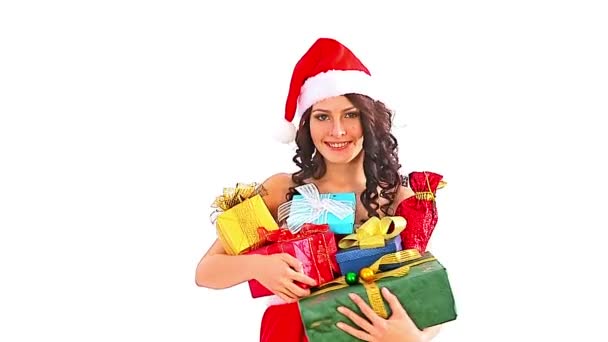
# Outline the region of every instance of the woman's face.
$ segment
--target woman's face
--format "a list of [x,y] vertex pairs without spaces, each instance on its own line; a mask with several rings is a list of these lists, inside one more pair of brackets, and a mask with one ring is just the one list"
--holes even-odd
[[335,163],[346,163],[350,162],[360,154],[363,148],[363,131],[360,116],[360,111],[344,96],[328,98],[315,104],[312,107],[310,119],[310,131],[313,142],[317,150],[324,158],[326,162]]

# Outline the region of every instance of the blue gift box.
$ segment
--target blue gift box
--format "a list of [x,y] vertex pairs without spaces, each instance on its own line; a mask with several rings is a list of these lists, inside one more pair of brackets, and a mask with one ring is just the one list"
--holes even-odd
[[[353,247],[346,249],[339,250],[336,254],[336,260],[339,266],[341,275],[346,275],[347,272],[352,272],[359,273],[361,268],[368,267],[385,254],[393,253],[402,250],[402,241],[400,235],[386,241],[385,245],[386,246],[366,249],[362,249],[358,247]],[[383,271],[399,267],[399,264],[395,264],[391,265],[382,265],[381,270]]]
[[[354,192],[348,192],[346,193],[333,193],[319,194],[320,200],[327,199],[334,200],[350,207],[350,213],[341,219],[335,215],[329,210],[322,210],[320,215],[318,216],[310,222],[296,222],[302,218],[300,217],[289,217],[287,220],[289,226],[294,225],[307,223],[320,224],[329,224],[330,230],[336,234],[352,234],[354,231],[355,216],[356,200],[356,196]],[[307,199],[303,196],[299,194],[295,194],[291,202],[292,209],[295,205],[301,208],[306,206]],[[311,208],[311,213],[315,209]]]

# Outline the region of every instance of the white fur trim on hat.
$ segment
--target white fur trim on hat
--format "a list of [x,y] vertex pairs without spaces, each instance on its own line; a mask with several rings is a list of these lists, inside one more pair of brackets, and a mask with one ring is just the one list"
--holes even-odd
[[325,99],[350,93],[356,93],[366,95],[376,99],[378,95],[372,77],[363,71],[355,70],[328,70],[330,71],[320,73],[307,79],[301,88],[298,104],[294,120],[294,125],[298,126],[303,113],[314,104]]

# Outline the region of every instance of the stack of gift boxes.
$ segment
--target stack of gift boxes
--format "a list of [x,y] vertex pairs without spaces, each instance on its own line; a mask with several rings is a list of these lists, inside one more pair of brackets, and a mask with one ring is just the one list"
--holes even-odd
[[[312,183],[297,187],[293,199],[280,206],[278,212],[279,227],[262,199],[264,189],[256,184],[237,184],[236,188],[227,189],[214,202],[217,212],[214,219],[218,237],[228,254],[263,254],[288,253],[302,262],[304,273],[317,281],[317,286],[311,289],[311,295],[299,300],[298,304],[307,336],[310,341],[345,340],[350,336],[334,325],[344,317],[335,310],[339,306],[345,306],[360,314],[360,310],[348,297],[348,293],[356,293],[366,300],[378,315],[387,318],[392,313],[379,292],[379,288],[386,287],[399,298],[414,323],[421,329],[456,319],[455,303],[445,267],[426,249],[436,222],[435,191],[444,184],[440,175],[430,172],[414,172],[409,175],[410,185],[416,195],[401,203],[412,216],[408,218],[401,216],[372,217],[358,227],[355,223],[356,198],[354,193],[320,193]],[[253,298],[268,296],[273,293],[254,279],[248,283]]]

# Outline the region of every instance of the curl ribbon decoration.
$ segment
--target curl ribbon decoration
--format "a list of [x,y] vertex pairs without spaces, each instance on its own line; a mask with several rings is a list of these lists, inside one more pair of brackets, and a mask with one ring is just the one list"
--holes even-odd
[[306,184],[295,188],[302,196],[304,200],[288,201],[280,205],[278,209],[278,221],[281,222],[287,218],[287,227],[291,232],[296,233],[300,230],[305,223],[312,223],[324,214],[331,213],[341,220],[342,220],[355,211],[350,202],[331,199],[333,198],[322,197],[317,188],[314,184]]
[[261,184],[255,183],[237,183],[234,188],[224,188],[222,194],[216,197],[211,207],[216,209],[210,214],[210,220],[214,225],[217,220],[217,216],[223,212],[228,210],[237,205],[257,195],[261,195],[263,196],[267,193],[265,189]]
[[[368,267],[364,268],[360,271],[361,275],[357,279],[357,283],[363,285],[367,293],[370,305],[376,314],[383,318],[388,318],[388,314],[379,288],[376,283],[378,280],[389,277],[402,277],[407,275],[412,267],[428,262],[436,260],[435,256],[423,258],[417,249],[408,249],[388,254],[381,257]],[[344,288],[350,286],[346,279],[346,276],[343,276],[325,284],[316,291],[309,296],[314,296]],[[384,272],[378,272],[381,265],[404,263],[407,262],[407,264],[398,268]]]
[[[346,236],[339,241],[339,246],[341,249],[345,249],[357,246],[362,249],[367,249],[371,248],[384,247],[387,241],[397,236],[405,229],[407,221],[402,216],[386,216],[381,219],[377,217],[372,217],[359,227],[355,233]],[[392,233],[388,233],[391,227],[393,227]]]

